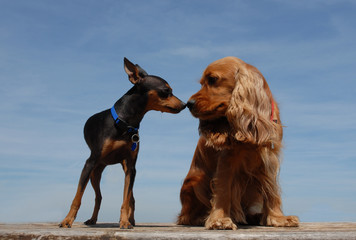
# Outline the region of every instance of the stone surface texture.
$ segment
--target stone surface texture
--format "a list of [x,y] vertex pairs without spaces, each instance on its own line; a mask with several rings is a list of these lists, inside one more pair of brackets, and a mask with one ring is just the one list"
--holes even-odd
[[288,228],[280,228],[253,226],[239,226],[239,229],[235,231],[223,230],[206,230],[202,227],[179,226],[174,224],[160,223],[147,223],[137,224],[134,229],[119,229],[119,224],[107,223],[99,223],[94,226],[87,226],[80,223],[76,223],[69,229],[59,228],[57,223],[38,223],[16,224],[0,224],[0,239],[95,239],[121,239],[125,240],[138,239],[288,239],[321,239],[325,240],[332,239],[356,239],[356,223],[346,222],[340,222],[336,223],[301,223],[300,227]]

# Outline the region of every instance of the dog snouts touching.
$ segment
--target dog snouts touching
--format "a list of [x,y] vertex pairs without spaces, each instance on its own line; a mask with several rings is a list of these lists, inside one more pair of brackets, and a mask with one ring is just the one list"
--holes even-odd
[[187,104],[181,101],[181,108],[182,110],[186,108]]
[[177,112],[179,112],[186,108],[187,105],[182,101],[181,100],[177,98],[177,99],[179,102],[178,106],[179,105],[177,108]]

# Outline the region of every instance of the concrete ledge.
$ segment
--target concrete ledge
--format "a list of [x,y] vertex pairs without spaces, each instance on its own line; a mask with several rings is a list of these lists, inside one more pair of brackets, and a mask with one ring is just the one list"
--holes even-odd
[[151,224],[147,223],[139,224],[133,229],[127,230],[119,229],[118,224],[106,223],[100,223],[94,226],[89,226],[79,223],[75,223],[71,229],[66,229],[58,228],[58,223],[30,223],[28,224],[0,224],[0,239],[95,239],[153,239],[289,239],[320,239],[324,240],[333,239],[356,239],[356,223],[301,223],[301,226],[296,228],[278,228],[254,226],[239,226],[238,231],[212,231],[206,230],[202,227],[198,227],[178,226],[174,224]]

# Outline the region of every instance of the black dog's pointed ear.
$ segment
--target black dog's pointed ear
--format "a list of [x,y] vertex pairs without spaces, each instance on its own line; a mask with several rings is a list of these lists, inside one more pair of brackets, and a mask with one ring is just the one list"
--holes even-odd
[[134,84],[138,83],[141,79],[148,75],[145,70],[143,70],[140,66],[136,64],[136,65],[131,62],[125,57],[124,60],[124,67],[125,71],[128,75],[129,80]]
[[137,64],[136,65],[136,66],[139,71],[139,76],[143,78],[147,76],[148,76],[147,72]]

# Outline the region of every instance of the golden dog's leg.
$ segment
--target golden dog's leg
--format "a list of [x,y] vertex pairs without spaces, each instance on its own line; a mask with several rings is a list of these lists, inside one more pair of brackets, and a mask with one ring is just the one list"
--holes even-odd
[[183,185],[181,189],[180,197],[182,205],[182,208],[178,218],[177,224],[182,225],[191,225],[200,226],[204,225],[204,223],[211,205],[209,200],[206,196],[211,196],[209,189],[209,181],[205,175],[200,172],[194,171],[194,175],[190,176],[188,175],[185,179]]
[[278,173],[279,167],[277,155],[272,154],[267,155],[269,163],[276,163],[274,165],[270,164],[270,168],[269,171],[265,171],[264,178],[260,179],[262,186],[264,194],[263,200],[264,198],[263,210],[264,216],[261,220],[261,224],[263,225],[277,227],[295,227],[299,226],[299,220],[297,216],[285,216],[282,211],[281,208],[282,203],[280,190],[278,182]]
[[299,218],[296,216],[285,216],[282,212],[280,206],[276,206],[273,210],[270,210],[266,218],[266,222],[265,224],[266,226],[281,227],[298,227],[299,225]]
[[231,162],[228,156],[232,154],[221,154],[218,163],[216,173],[213,180],[212,185],[213,196],[212,201],[212,209],[210,214],[204,226],[208,229],[217,229],[236,230],[237,226],[233,222],[230,216],[231,204],[231,193],[233,178],[235,177],[233,173],[236,172],[233,165],[232,160]]
[[208,171],[202,167],[208,165],[204,162],[210,160],[202,155],[202,149],[205,153],[205,141],[201,138],[200,138],[193,157],[190,169],[182,185],[180,193],[180,197],[182,208],[177,220],[177,224],[182,225],[190,225],[203,226],[211,208],[211,204],[210,202],[212,193],[211,192],[210,185],[211,177],[207,173]]

